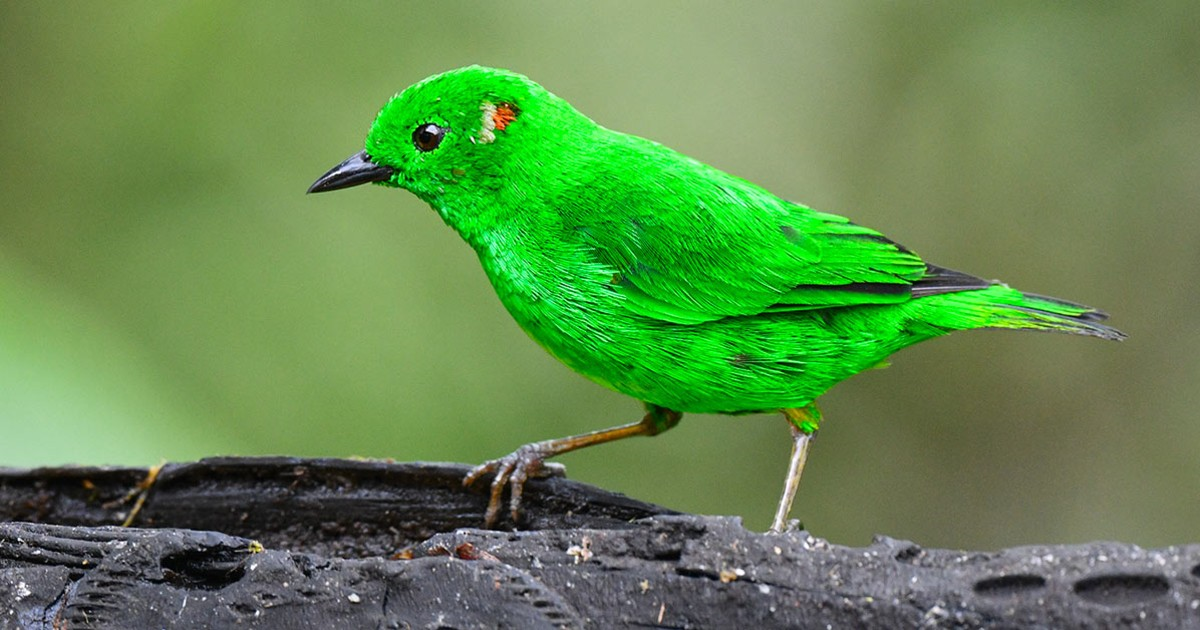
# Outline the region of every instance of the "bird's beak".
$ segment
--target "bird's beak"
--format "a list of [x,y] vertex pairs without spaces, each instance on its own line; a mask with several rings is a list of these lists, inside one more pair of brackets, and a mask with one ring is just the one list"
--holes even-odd
[[315,181],[308,189],[308,193],[331,191],[355,186],[367,183],[386,181],[391,178],[395,171],[392,167],[382,166],[373,163],[364,151],[357,153],[331,169]]

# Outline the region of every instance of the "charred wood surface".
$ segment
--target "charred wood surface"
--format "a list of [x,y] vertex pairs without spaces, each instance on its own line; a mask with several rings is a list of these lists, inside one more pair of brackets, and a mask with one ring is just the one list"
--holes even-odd
[[[147,469],[67,468],[0,471],[0,626],[15,628],[169,628],[226,627],[289,628],[605,628],[609,627],[754,628],[1200,627],[1200,544],[1149,550],[1122,543],[1022,547],[990,552],[941,551],[882,537],[864,549],[833,545],[799,530],[774,536],[745,530],[736,519],[684,515],[558,477],[530,482],[520,531],[480,531],[487,488],[462,488],[463,465],[279,458],[225,459],[166,465],[149,485]],[[143,494],[144,502],[130,527],[118,527]]]

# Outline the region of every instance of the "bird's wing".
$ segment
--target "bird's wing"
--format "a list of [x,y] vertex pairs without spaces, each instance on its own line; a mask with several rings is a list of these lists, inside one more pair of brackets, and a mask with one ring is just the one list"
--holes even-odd
[[587,202],[594,210],[586,221],[577,221],[575,230],[600,261],[616,270],[611,281],[625,298],[625,307],[642,315],[676,323],[693,324],[729,317],[854,305],[896,303],[911,299],[913,286],[933,271],[915,254],[871,229],[851,223],[846,219],[782,200],[765,190],[689,159],[683,164],[660,164],[654,178],[637,178],[616,190],[609,186]]

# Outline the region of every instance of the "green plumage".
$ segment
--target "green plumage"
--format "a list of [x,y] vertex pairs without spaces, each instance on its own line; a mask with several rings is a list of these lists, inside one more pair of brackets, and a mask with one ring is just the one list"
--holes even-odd
[[[431,77],[393,97],[376,119],[354,171],[345,163],[314,184],[313,191],[372,181],[410,190],[432,206],[474,248],[501,301],[524,330],[555,357],[591,379],[656,407],[674,411],[735,413],[805,408],[835,383],[876,365],[901,348],[951,331],[985,327],[1061,331],[1118,340],[1122,334],[1099,323],[1104,315],[1085,306],[1024,294],[1000,284],[936,267],[875,231],[789,201],[654,142],[601,127],[531,80],[510,72],[474,66]],[[421,130],[443,134],[430,149]]]

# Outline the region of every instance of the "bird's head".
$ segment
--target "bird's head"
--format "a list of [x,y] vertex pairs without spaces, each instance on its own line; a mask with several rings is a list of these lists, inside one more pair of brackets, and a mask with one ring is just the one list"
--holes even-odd
[[393,97],[378,114],[365,141],[365,148],[324,174],[309,188],[309,192],[330,191],[368,183],[405,188],[429,203],[446,217],[465,199],[478,200],[497,190],[513,179],[514,171],[533,169],[538,161],[535,136],[549,129],[560,129],[562,116],[579,116],[571,107],[526,77],[508,71],[472,65],[436,75],[415,84]]

